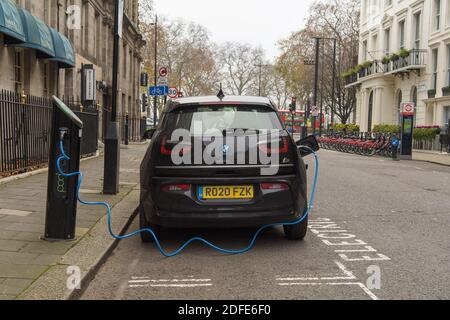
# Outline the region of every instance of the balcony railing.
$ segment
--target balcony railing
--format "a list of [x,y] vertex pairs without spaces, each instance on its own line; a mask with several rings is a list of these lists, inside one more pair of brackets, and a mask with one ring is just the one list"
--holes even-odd
[[419,49],[413,49],[407,57],[400,57],[396,60],[390,62],[389,69],[387,72],[393,73],[406,72],[419,69],[426,65],[426,58],[427,50]]
[[407,73],[413,71],[419,71],[426,66],[427,50],[419,49],[411,49],[408,56],[404,57],[399,56],[398,59],[389,61],[384,63],[377,60],[373,61],[371,65],[361,68],[357,74],[353,74],[345,78],[346,87],[350,87],[359,84],[361,80],[367,77],[378,74],[392,75],[395,74],[402,74]]
[[382,63],[379,61],[373,61],[371,65],[366,67],[361,68],[361,69],[357,74],[353,74],[345,78],[346,82],[346,86],[351,86],[357,84],[359,80],[376,74],[380,74],[385,72]]
[[384,69],[380,61],[375,60],[370,66],[362,68],[359,73],[359,78],[362,78],[366,77],[380,73],[384,73]]

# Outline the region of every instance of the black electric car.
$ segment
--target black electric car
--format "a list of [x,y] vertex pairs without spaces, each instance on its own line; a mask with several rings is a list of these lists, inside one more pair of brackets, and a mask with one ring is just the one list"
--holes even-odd
[[[141,166],[140,179],[141,189],[139,211],[141,229],[151,227],[158,235],[161,227],[178,228],[210,228],[256,227],[268,224],[293,221],[303,216],[307,207],[307,190],[306,167],[302,157],[310,153],[306,150],[297,149],[299,145],[305,143],[315,150],[319,148],[314,137],[308,137],[305,141],[296,143],[283,126],[274,104],[267,97],[217,96],[182,98],[169,101],[166,105]],[[306,235],[308,222],[306,218],[302,223],[284,227],[286,238],[290,240],[301,240]],[[153,237],[144,231],[141,235],[143,242],[153,242]],[[188,136],[181,139],[183,133]],[[260,157],[261,153],[265,155],[264,159]],[[269,165],[267,159],[271,159]]]

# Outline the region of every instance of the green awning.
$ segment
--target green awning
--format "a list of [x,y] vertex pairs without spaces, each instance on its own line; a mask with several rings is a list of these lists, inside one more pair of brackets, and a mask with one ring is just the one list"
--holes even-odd
[[5,36],[5,43],[7,44],[22,43],[26,41],[26,37],[24,31],[20,14],[19,15],[19,10],[14,3],[10,0],[0,0],[0,33],[3,33]]
[[49,27],[43,22],[39,19],[30,14],[31,13],[24,9],[19,9],[19,12],[22,19],[22,22],[26,38],[26,42],[16,46],[20,47],[29,48],[37,50],[37,56],[40,58],[55,58],[55,51],[52,36]]
[[69,40],[63,35],[59,33],[54,29],[50,27],[50,31],[52,36],[55,52],[55,57],[48,60],[57,61],[60,68],[71,68],[75,67],[75,57],[73,48]]

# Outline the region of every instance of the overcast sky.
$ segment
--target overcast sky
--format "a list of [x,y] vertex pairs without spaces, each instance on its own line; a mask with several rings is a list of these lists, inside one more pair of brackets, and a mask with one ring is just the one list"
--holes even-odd
[[266,53],[267,58],[271,59],[276,56],[278,52],[276,42],[280,39],[286,37],[292,32],[298,30],[303,26],[307,11],[313,0],[277,0],[273,1],[263,0],[225,0],[221,1],[215,0],[154,0],[155,9],[157,13],[172,19],[178,18],[204,25],[210,32],[212,40],[218,43],[229,41],[234,41],[250,43],[254,46],[262,46]]

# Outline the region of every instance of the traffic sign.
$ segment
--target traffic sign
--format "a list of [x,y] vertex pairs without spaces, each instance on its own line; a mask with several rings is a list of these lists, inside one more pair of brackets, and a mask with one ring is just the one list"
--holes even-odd
[[415,104],[412,102],[406,102],[408,103],[403,103],[401,106],[401,114],[405,116],[412,115],[414,115],[415,111]]
[[157,86],[167,86],[169,85],[168,80],[168,78],[166,77],[159,77],[157,81]]
[[312,106],[311,111],[313,117],[317,117],[319,116],[319,112],[320,110],[318,106]]
[[168,76],[168,68],[166,67],[160,67],[159,70],[159,76],[164,78]]
[[177,88],[175,87],[170,87],[168,91],[168,96],[171,98],[176,98],[178,97],[178,93],[179,93]]
[[164,96],[168,94],[168,86],[151,86],[153,87],[149,87],[149,95],[152,96]]

